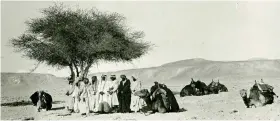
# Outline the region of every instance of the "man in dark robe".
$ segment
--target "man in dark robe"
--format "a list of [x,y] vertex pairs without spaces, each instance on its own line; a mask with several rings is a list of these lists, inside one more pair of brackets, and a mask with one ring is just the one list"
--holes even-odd
[[151,87],[150,91],[150,95],[152,95],[157,88],[158,90],[158,87],[162,87],[162,84],[160,84],[156,81],[155,81],[153,86]]
[[160,88],[162,88],[166,91],[169,102],[170,104],[171,102],[170,111],[173,112],[178,112],[180,108],[179,109],[179,105],[172,91],[164,84],[162,84],[162,87]]
[[125,113],[131,112],[130,106],[131,102],[131,93],[132,93],[130,88],[131,84],[129,79],[127,79],[125,75],[121,75],[121,77],[120,75],[121,81],[118,87],[118,96],[119,104],[119,108],[118,112]]

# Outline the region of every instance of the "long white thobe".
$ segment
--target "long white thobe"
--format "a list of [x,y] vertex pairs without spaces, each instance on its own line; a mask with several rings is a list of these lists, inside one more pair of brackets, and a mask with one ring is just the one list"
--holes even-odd
[[[101,80],[99,84],[97,92],[98,98],[98,104],[102,102],[107,102],[108,104],[108,93],[109,87],[108,83],[109,85],[108,81],[104,80],[106,81]],[[101,96],[100,92],[104,92],[103,96],[102,94]]]
[[76,84],[72,85],[74,86],[74,90],[71,96],[74,98],[74,105],[73,106],[74,112],[77,112],[75,113],[79,112],[79,110],[78,106],[80,98],[79,95],[79,88]]
[[108,100],[110,107],[117,106],[119,105],[119,103],[117,95],[117,90],[120,82],[116,80],[114,81],[109,81],[108,86],[109,84],[109,90],[111,87],[111,90],[109,91],[114,92],[112,94],[108,94]]
[[70,108],[71,110],[74,109],[74,97],[72,96],[74,91],[74,87],[75,88],[73,84],[69,84],[69,90],[68,88],[67,92],[69,95],[68,96],[69,100],[68,98],[68,103],[67,107],[68,111]]
[[79,89],[80,87],[80,96],[81,100],[79,102],[79,107],[80,113],[86,113],[88,114],[90,110],[89,107],[90,109],[89,104],[89,89],[90,85],[88,84],[83,83],[85,82],[80,82]]
[[74,88],[72,92],[71,97],[75,98],[74,99],[74,100],[73,104],[74,102],[73,106],[74,112],[78,113],[79,111],[79,104],[80,98],[79,94],[80,90],[79,85],[79,80],[78,82],[79,78],[77,77],[76,77],[72,85],[73,87],[71,88]]
[[132,81],[131,84],[132,95],[131,98],[131,107],[130,105],[131,110],[135,111],[135,112],[137,111],[146,105],[145,101],[139,97],[134,95],[135,92],[141,90],[142,86],[141,88],[141,82],[137,80],[136,81]]
[[97,107],[98,104],[97,103],[98,100],[97,95],[98,97],[97,92],[98,82],[97,81],[90,85],[89,89],[88,87],[89,91],[88,89],[89,93],[89,103],[90,111],[92,111],[96,112],[98,110]]

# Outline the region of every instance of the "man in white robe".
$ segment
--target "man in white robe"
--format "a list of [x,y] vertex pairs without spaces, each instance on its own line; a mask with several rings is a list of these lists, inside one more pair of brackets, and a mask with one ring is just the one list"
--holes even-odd
[[79,96],[80,91],[79,87],[80,83],[79,85],[80,80],[78,76],[77,79],[76,77],[73,83],[73,88],[74,88],[73,92],[71,96],[74,98],[74,107],[73,105],[74,111],[75,113],[79,113],[80,112],[79,108],[80,94]]
[[95,112],[99,111],[98,110],[97,108],[97,104],[98,98],[97,100],[97,95],[98,81],[97,76],[92,76],[92,80],[90,84],[90,87],[88,88],[89,96],[89,103],[90,111]]
[[[105,113],[108,113],[108,110],[110,110],[110,107],[107,106],[109,104],[108,100],[109,102],[108,98],[109,92],[108,94],[110,84],[107,80],[107,75],[102,75],[101,80],[99,83],[98,89],[97,92],[98,98],[98,102],[97,100],[98,106],[97,105],[98,112],[99,112],[103,113],[104,111],[105,110],[106,110]],[[105,108],[104,105],[106,105],[106,106]],[[102,107],[99,106],[103,105],[102,106]]]
[[146,105],[145,101],[138,96],[136,96],[133,94],[137,91],[141,90],[142,86],[140,81],[139,81],[134,77],[132,75],[132,79],[133,81],[131,83],[132,96],[131,97],[131,105],[130,107],[132,111],[136,112],[140,111],[140,109],[144,107],[145,105],[146,107]]
[[84,78],[83,81],[81,81],[79,82],[80,86],[79,84],[80,94],[80,99],[79,106],[80,114],[84,115],[88,115],[90,113],[89,100],[89,93],[90,93],[89,91],[90,87],[91,87],[89,83],[89,79],[88,78]]
[[108,101],[111,108],[112,108],[113,112],[116,112],[118,108],[119,104],[117,94],[117,90],[120,82],[116,80],[116,76],[115,75],[111,75],[110,80],[108,86],[109,84],[109,90],[108,94],[109,93],[108,97]]
[[66,109],[71,113],[74,112],[74,102],[75,100],[73,96],[72,95],[74,91],[74,85],[73,84],[74,80],[70,78],[68,78],[69,83],[69,87],[66,93],[67,96],[69,96],[69,98],[67,102],[69,103],[66,105]]

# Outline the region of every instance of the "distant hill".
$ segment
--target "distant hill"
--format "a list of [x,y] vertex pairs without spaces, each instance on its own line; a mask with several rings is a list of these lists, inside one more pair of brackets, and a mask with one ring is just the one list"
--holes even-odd
[[157,67],[140,69],[135,69],[127,70],[112,72],[99,73],[91,74],[90,76],[94,75],[109,74],[116,74],[118,77],[120,74],[124,74],[128,76],[134,75],[144,82],[143,84],[149,86],[147,85],[152,85],[154,81],[162,82],[171,86],[181,85],[181,86],[186,84],[190,82],[190,78],[200,79],[209,83],[211,79],[219,79],[222,81],[233,81],[242,78],[249,78],[258,79],[268,77],[280,77],[280,59],[274,60],[263,59],[240,61],[215,61],[207,60],[199,58],[194,58],[196,59],[191,59],[183,60],[165,64],[161,66]]
[[270,60],[266,58],[250,58],[252,59],[247,59],[250,60]]
[[[124,74],[130,78],[133,74],[137,78],[142,81],[143,86],[149,87],[156,81],[167,84],[169,87],[175,86],[180,88],[184,86],[190,82],[190,78],[200,79],[208,84],[212,79],[219,79],[220,81],[228,84],[232,81],[238,81],[247,78],[253,81],[256,79],[265,78],[263,79],[270,78],[280,77],[280,60],[268,60],[264,59],[258,60],[234,61],[214,61],[198,58],[192,59],[183,60],[165,64],[158,67],[125,70],[113,72],[95,73],[88,76],[98,75],[99,79],[102,74],[114,74],[118,76]],[[9,95],[28,95],[39,89],[47,90],[51,92],[60,93],[66,93],[62,91],[68,88],[64,87],[67,86],[67,82],[65,78],[60,78],[53,75],[47,74],[38,74],[34,73],[30,74],[24,73],[1,73],[1,86],[2,96]]]
[[28,95],[38,90],[41,90],[54,91],[63,87],[65,87],[65,84],[67,84],[66,80],[62,78],[60,78],[50,74],[46,74],[30,73],[32,74],[24,73],[3,73],[2,71],[1,76],[1,92],[2,96],[11,95],[26,96],[28,93]]

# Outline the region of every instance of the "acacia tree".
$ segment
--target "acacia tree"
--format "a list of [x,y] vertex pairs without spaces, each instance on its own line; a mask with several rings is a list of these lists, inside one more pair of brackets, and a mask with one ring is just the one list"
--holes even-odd
[[141,31],[133,31],[125,25],[125,17],[117,13],[111,13],[101,12],[96,9],[86,10],[79,9],[73,10],[67,8],[61,4],[56,4],[41,11],[43,16],[39,18],[31,19],[25,23],[28,25],[28,30],[17,38],[11,39],[12,45],[16,48],[18,52],[23,52],[25,56],[38,61],[57,68],[69,67],[71,74],[71,78],[80,77],[86,77],[91,66],[102,61],[109,62],[128,62],[140,57],[148,52],[151,47],[151,43],[143,41],[144,33]]

